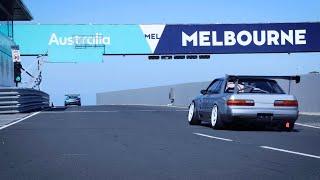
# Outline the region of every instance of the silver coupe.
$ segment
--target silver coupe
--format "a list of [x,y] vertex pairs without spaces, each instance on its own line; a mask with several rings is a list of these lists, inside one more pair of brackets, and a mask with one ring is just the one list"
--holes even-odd
[[285,130],[290,131],[294,128],[294,124],[298,116],[298,100],[292,95],[286,94],[282,88],[278,84],[276,80],[289,80],[289,85],[293,79],[296,83],[300,82],[300,76],[248,76],[226,75],[225,77],[216,79],[211,82],[207,89],[201,90],[201,94],[192,101],[189,107],[188,118],[189,125],[196,125],[201,123],[201,121],[209,121],[214,129],[220,129],[232,125],[236,125],[245,123],[251,125],[259,125],[276,127]]

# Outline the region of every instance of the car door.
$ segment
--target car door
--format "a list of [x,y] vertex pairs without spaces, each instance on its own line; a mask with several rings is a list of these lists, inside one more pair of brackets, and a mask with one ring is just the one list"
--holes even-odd
[[206,96],[205,97],[205,101],[204,118],[209,120],[211,117],[211,113],[213,106],[218,100],[221,96],[221,89],[223,84],[223,80],[221,79],[218,80],[208,88]]
[[207,99],[208,93],[207,93],[210,88],[212,88],[213,85],[214,87],[217,80],[213,80],[205,90],[206,91],[200,94],[203,94],[199,97],[198,102],[198,106],[199,110],[198,108],[199,114],[201,119],[204,119],[205,112],[207,104]]

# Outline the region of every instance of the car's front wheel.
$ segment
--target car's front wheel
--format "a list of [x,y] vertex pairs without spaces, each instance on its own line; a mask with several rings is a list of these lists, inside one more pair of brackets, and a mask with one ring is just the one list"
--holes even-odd
[[198,119],[197,120],[196,113],[196,109],[195,104],[196,103],[192,102],[189,107],[188,116],[188,121],[190,125],[198,125],[202,122]]
[[219,111],[218,110],[218,106],[216,105],[214,105],[212,109],[211,118],[211,126],[215,129],[222,129],[223,127],[223,123],[220,117]]

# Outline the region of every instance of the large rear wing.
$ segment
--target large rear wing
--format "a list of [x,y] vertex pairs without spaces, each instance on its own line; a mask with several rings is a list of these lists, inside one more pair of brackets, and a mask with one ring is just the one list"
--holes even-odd
[[258,76],[242,75],[226,75],[227,79],[231,80],[234,79],[234,80],[241,79],[280,79],[289,80],[289,81],[293,80],[297,83],[301,82],[300,81],[300,76]]

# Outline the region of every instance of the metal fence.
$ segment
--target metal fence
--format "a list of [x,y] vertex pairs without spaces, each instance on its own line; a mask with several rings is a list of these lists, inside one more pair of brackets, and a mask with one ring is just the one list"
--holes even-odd
[[0,113],[13,113],[28,112],[32,111],[41,110],[49,107],[49,96],[47,93],[37,90],[33,89],[19,88],[0,88]]

